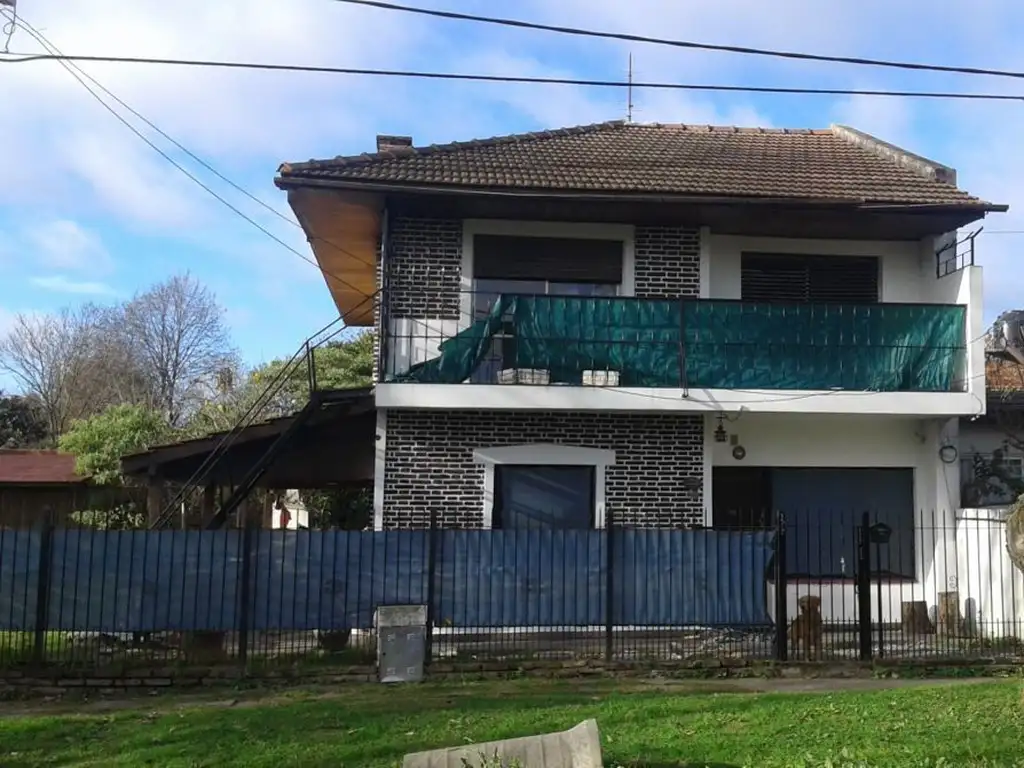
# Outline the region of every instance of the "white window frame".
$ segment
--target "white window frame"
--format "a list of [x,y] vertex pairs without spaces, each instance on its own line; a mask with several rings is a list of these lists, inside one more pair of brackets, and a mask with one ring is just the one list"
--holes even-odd
[[482,527],[490,530],[493,526],[495,468],[500,465],[569,466],[589,466],[595,469],[594,508],[594,524],[596,529],[605,528],[605,480],[607,467],[616,464],[615,450],[599,449],[557,444],[538,443],[488,448],[480,448],[473,451],[473,461],[484,466],[483,520]]

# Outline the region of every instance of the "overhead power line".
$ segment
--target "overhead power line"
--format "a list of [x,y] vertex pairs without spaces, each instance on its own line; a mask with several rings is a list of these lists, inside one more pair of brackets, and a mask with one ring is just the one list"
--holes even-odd
[[[47,50],[55,52],[47,55],[60,63],[99,104],[166,161],[234,213],[268,237],[324,274],[365,297],[371,296],[343,279],[326,270],[318,263],[293,247],[242,211],[179,163],[140,131],[112,107],[87,83],[86,78],[120,105],[186,154],[232,187],[288,223],[302,227],[227,177],[131,107],[90,75],[69,60],[40,32],[20,17],[13,21]],[[373,265],[331,242],[325,240],[328,244],[368,265]]]
[[688,49],[704,50],[766,57],[923,71],[1003,77],[1024,79],[1024,72],[984,68],[919,63],[859,57],[850,57],[779,50],[668,39],[625,33],[594,30],[524,21],[520,20],[414,7],[377,0],[333,0],[336,2],[461,21],[466,21],[578,36],[618,40]]
[[180,66],[250,70],[280,71],[402,78],[503,83],[534,84],[627,89],[631,87],[662,90],[757,93],[799,95],[890,97],[990,101],[1024,101],[1024,94],[1000,94],[945,91],[911,91],[876,89],[857,89],[676,83],[548,77],[396,70],[213,60],[52,54],[18,54],[0,57],[0,63],[13,64],[44,61],[113,63]]

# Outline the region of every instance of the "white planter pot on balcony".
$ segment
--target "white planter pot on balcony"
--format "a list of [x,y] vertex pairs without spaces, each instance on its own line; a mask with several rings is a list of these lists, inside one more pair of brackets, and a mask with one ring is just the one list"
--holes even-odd
[[584,370],[582,376],[582,384],[585,386],[607,386],[614,387],[619,386],[620,374],[618,371],[599,370]]
[[546,385],[550,383],[550,373],[548,370],[515,368],[513,369],[503,369],[498,372],[498,384],[513,384]]

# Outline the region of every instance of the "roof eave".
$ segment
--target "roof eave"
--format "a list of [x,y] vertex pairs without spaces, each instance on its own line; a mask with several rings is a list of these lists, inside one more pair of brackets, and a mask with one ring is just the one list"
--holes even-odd
[[344,179],[298,176],[277,176],[274,184],[283,191],[304,187],[324,189],[373,191],[386,193],[521,198],[567,198],[597,201],[640,201],[727,205],[771,205],[793,207],[847,207],[868,210],[931,213],[945,211],[1006,212],[1010,206],[977,200],[943,203],[874,203],[861,198],[810,198],[680,194],[619,191],[597,192],[590,190],[535,188],[499,188],[480,186],[386,182],[371,180]]
[[617,191],[601,192],[589,190],[539,188],[502,188],[436,184],[430,185],[356,180],[297,177],[277,177],[274,182],[280,189],[287,190],[303,187],[343,190],[359,190],[389,193],[518,198],[568,198],[598,201],[617,201],[636,200],[656,202],[688,202],[698,204],[750,204],[777,205],[864,206],[865,200],[858,198],[786,198],[750,197]]
[[971,201],[940,203],[865,203],[864,209],[884,211],[889,210],[898,210],[906,212],[920,212],[925,213],[951,211],[975,211],[983,213],[1005,213],[1010,209],[1008,204],[996,204],[981,200],[971,200]]

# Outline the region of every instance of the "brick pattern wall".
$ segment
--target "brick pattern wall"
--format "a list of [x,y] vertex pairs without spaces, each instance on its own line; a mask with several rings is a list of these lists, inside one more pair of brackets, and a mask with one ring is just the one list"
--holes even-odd
[[637,297],[654,298],[697,298],[700,292],[700,230],[695,228],[663,226],[637,226],[635,230],[635,293]]
[[390,223],[389,264],[390,318],[458,319],[462,250],[462,224],[461,220],[405,218],[396,218]]
[[[482,524],[484,465],[473,462],[473,449],[535,443],[551,443],[616,450],[616,464],[606,469],[606,512],[618,525],[640,527],[686,527],[703,522],[703,419],[696,415],[589,412],[388,410],[384,492],[384,526],[391,529],[428,527],[433,509],[440,525],[447,527],[476,527]],[[698,484],[695,490],[686,487],[689,482]]]

